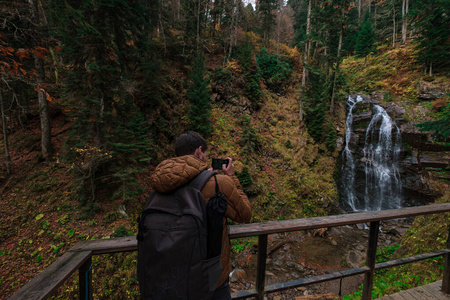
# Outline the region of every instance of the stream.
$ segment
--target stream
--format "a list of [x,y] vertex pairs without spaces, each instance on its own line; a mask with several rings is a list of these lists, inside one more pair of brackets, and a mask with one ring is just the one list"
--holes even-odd
[[[266,274],[266,285],[290,281],[362,266],[365,261],[368,242],[368,232],[366,224],[358,224],[354,226],[344,226],[305,232],[295,232],[284,234],[277,234],[269,235],[268,242],[268,254]],[[336,280],[280,292],[269,294],[266,299],[272,300],[289,299],[299,299],[303,296],[314,295],[321,295],[322,299],[333,299],[340,294],[345,295],[353,293],[363,282],[363,275],[346,277],[341,281]],[[234,271],[229,279],[232,292],[255,288],[257,252],[257,245],[232,256]],[[409,228],[412,220],[408,219],[381,221],[378,245],[378,249],[396,244]]]

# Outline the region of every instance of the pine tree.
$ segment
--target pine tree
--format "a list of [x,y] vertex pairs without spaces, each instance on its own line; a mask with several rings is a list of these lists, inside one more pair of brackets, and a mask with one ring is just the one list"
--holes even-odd
[[304,94],[305,110],[305,122],[309,135],[318,143],[324,142],[326,137],[326,112],[328,108],[326,99],[329,93],[329,84],[323,71],[311,69],[309,80],[307,87]]
[[258,10],[260,14],[261,20],[261,30],[264,42],[267,44],[269,40],[270,33],[271,33],[276,21],[276,17],[274,13],[278,6],[278,1],[276,0],[260,0],[259,3]]
[[367,56],[374,51],[373,47],[375,40],[375,33],[372,27],[370,17],[369,11],[366,11],[365,17],[357,38],[355,48],[356,55],[360,57],[364,57],[365,59],[364,67],[366,67],[367,60]]
[[[124,1],[120,0],[111,1],[69,0],[65,1],[53,0],[49,2],[51,14],[50,19],[54,35],[60,40],[62,47],[60,55],[66,68],[61,71],[64,87],[63,95],[74,123],[67,143],[70,148],[68,159],[76,159],[80,152],[89,153],[89,173],[80,175],[80,179],[84,182],[85,189],[80,191],[82,198],[94,200],[96,187],[115,178],[120,177],[122,184],[114,184],[119,190],[133,177],[137,160],[148,155],[148,151],[141,145],[142,141],[148,141],[145,134],[137,128],[148,128],[141,123],[134,123],[140,119],[132,86],[138,86],[137,81],[147,74],[153,56],[147,40],[152,36],[153,27],[146,15],[152,15],[145,9],[149,3],[139,0]],[[83,152],[79,149],[88,149]],[[127,176],[118,176],[125,173]]]
[[269,54],[266,48],[262,48],[258,54],[256,60],[261,76],[265,81],[269,89],[275,92],[282,92],[284,87],[287,83],[292,71],[288,63],[284,62],[278,55],[274,54]]
[[186,93],[186,97],[190,103],[188,115],[190,124],[190,129],[198,132],[206,137],[211,133],[212,129],[210,118],[212,106],[211,103],[211,97],[210,84],[207,77],[206,79],[204,58],[203,55],[197,55],[194,59],[193,68],[190,74],[191,82]]
[[418,33],[417,37],[419,53],[418,56],[419,59],[426,67],[431,77],[433,74],[433,70],[444,70],[448,69],[449,63],[450,44],[449,40],[450,32],[450,6],[446,0],[419,0],[412,2],[411,13],[414,21],[413,24]]
[[250,38],[247,33],[244,44],[240,48],[238,60],[242,71],[245,82],[244,92],[246,97],[252,102],[254,106],[258,107],[260,99],[261,93],[261,87],[259,82],[260,78],[253,51],[253,48],[250,42]]

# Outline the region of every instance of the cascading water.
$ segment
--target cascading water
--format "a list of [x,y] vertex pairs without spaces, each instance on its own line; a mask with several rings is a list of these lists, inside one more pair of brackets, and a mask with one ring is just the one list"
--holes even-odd
[[384,109],[380,106],[374,104],[374,114],[370,123],[366,131],[365,145],[363,150],[364,156],[366,180],[364,202],[364,206],[366,210],[376,210],[398,208],[401,206],[401,196],[402,186],[398,167],[401,139],[400,131]]
[[[349,111],[346,122],[347,127],[346,136],[346,144],[342,155],[342,191],[343,201],[354,211],[369,211],[398,208],[401,207],[402,197],[402,186],[399,171],[399,156],[401,148],[401,136],[398,128],[393,121],[382,107],[378,105],[373,105],[373,115],[365,133],[365,139],[362,162],[364,166],[365,180],[364,191],[355,192],[355,167],[356,163],[349,146],[352,133],[353,114],[353,110],[357,103],[361,102],[362,98],[358,96],[355,101],[351,96],[348,100]],[[361,180],[364,178],[357,178]]]
[[345,143],[345,147],[342,154],[342,159],[343,163],[342,168],[342,180],[343,184],[342,188],[343,192],[344,200],[350,207],[352,210],[356,210],[355,182],[355,166],[354,162],[353,155],[349,147],[350,140],[352,132],[353,118],[353,110],[357,103],[363,100],[358,94],[355,101],[352,96],[348,96],[347,104],[349,108],[348,114],[346,120],[346,128]]

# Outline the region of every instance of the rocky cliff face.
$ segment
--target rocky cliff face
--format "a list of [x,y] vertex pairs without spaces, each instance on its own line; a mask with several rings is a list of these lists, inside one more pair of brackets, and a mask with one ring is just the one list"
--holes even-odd
[[407,109],[393,102],[384,103],[380,101],[382,97],[378,92],[370,96],[362,95],[363,101],[358,102],[353,110],[353,128],[348,146],[353,155],[355,163],[355,179],[354,188],[356,198],[364,197],[365,185],[365,161],[363,150],[365,142],[366,131],[374,113],[373,105],[378,105],[384,108],[401,132],[402,145],[399,157],[400,161],[399,166],[403,195],[403,206],[421,205],[430,202],[449,191],[450,175],[450,147],[431,143],[431,133],[421,132],[415,126],[416,122],[406,121],[410,119],[409,113],[417,116],[426,115],[426,107],[420,105]]

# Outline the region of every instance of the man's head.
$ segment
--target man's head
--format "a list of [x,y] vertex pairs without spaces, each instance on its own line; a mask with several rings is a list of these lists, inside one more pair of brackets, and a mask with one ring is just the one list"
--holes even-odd
[[206,155],[205,155],[207,148],[207,144],[204,138],[198,133],[193,131],[189,131],[180,135],[175,141],[174,147],[176,156],[194,155],[203,160],[206,160]]

